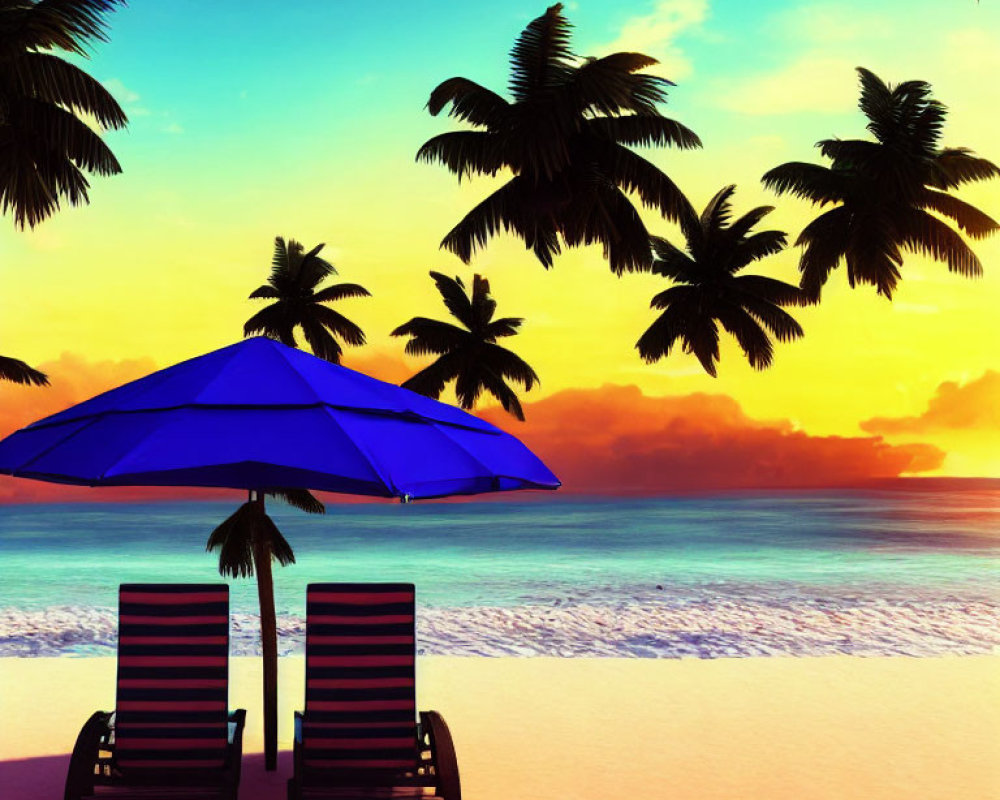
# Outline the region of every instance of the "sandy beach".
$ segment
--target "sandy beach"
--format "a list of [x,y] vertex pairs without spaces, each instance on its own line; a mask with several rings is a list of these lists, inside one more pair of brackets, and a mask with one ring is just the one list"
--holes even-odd
[[[1000,797],[1000,657],[870,658],[837,656],[820,658],[754,658],[701,660],[424,657],[418,661],[418,706],[444,712],[457,742],[465,798],[472,800],[633,797],[714,800],[750,798],[817,800],[987,800]],[[0,658],[0,707],[5,723],[0,730],[0,784],[3,800],[40,800],[61,797],[66,761],[79,727],[92,710],[113,708],[115,672],[114,658]],[[303,671],[302,657],[285,657],[280,662],[280,771],[263,773],[258,659],[234,658],[231,668],[231,706],[249,709],[241,799],[283,798],[293,709],[301,707]]]

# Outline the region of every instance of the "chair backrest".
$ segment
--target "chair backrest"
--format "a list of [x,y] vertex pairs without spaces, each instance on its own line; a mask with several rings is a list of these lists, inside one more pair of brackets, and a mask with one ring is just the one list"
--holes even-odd
[[225,764],[228,728],[229,586],[223,584],[122,584],[120,588],[117,697],[115,731],[115,764],[121,771],[219,769]]
[[307,591],[306,656],[306,697],[302,736],[303,768],[307,771],[350,770],[397,770],[413,768],[417,762],[415,683],[414,585],[394,583],[342,584],[309,584]]

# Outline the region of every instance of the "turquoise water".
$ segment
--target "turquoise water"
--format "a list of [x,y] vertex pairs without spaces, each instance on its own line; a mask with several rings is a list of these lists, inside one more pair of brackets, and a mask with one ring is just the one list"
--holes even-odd
[[[327,516],[310,516],[275,503],[269,511],[297,554],[297,564],[274,570],[278,613],[295,620],[304,613],[305,584],[315,581],[410,581],[417,585],[420,608],[464,619],[479,609],[511,609],[530,618],[536,609],[612,608],[630,612],[671,613],[716,607],[759,616],[808,604],[841,608],[901,604],[918,612],[960,614],[963,603],[988,614],[996,610],[1000,572],[1000,492],[897,492],[833,491],[764,495],[628,500],[548,500],[330,506]],[[119,582],[219,580],[215,557],[203,548],[211,529],[236,508],[236,502],[129,505],[54,505],[0,507],[0,605],[8,626],[17,626],[23,612],[42,614],[55,607],[114,610]],[[231,580],[233,613],[254,615],[257,603],[253,580]]]

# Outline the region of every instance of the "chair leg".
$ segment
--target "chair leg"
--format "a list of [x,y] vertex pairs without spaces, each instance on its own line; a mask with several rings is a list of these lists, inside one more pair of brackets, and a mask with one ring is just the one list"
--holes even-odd
[[436,794],[445,800],[461,800],[461,788],[456,753],[450,731],[441,714],[435,711],[421,712],[421,726],[428,734],[436,778]]
[[75,743],[68,770],[64,793],[64,800],[76,800],[93,795],[94,790],[95,768],[97,762],[101,738],[108,730],[109,713],[96,711],[87,721],[82,728]]

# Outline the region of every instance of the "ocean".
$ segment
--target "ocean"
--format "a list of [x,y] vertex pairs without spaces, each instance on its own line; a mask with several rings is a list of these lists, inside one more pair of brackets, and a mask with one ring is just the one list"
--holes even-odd
[[[296,564],[274,570],[280,653],[302,651],[306,584],[324,581],[407,581],[417,585],[419,652],[432,654],[669,657],[804,656],[833,654],[929,656],[994,652],[1000,645],[1000,491],[994,490],[820,491],[646,499],[516,498],[487,502],[329,505],[326,516],[311,516],[271,501],[268,510],[296,552]],[[219,580],[216,555],[205,551],[207,536],[240,501],[0,506],[0,656],[109,655],[115,653],[117,588],[121,582],[202,582]],[[259,653],[254,579],[230,579],[233,654]]]

